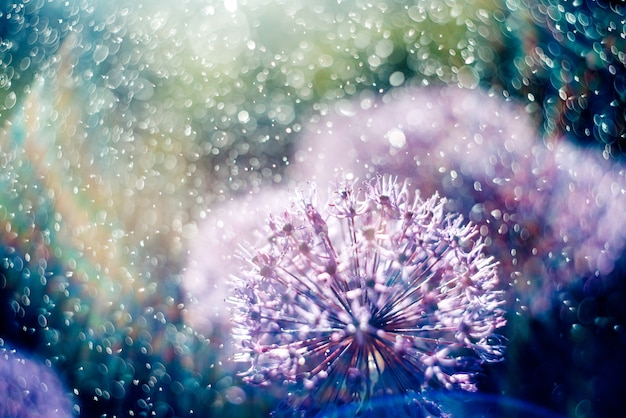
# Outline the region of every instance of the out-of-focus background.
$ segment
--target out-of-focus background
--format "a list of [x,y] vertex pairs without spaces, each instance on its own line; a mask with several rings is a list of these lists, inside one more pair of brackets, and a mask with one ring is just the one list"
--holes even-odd
[[[592,0],[382,0],[378,1],[184,0],[178,1],[33,0],[0,2],[0,363],[0,410],[7,416],[48,416],[52,407],[62,416],[267,416],[279,401],[270,391],[242,385],[229,336],[228,276],[236,273],[234,254],[240,241],[254,242],[266,212],[283,206],[289,189],[312,176],[325,188],[336,168],[348,169],[365,178],[380,169],[419,180],[413,185],[445,195],[466,218],[483,225],[493,253],[502,259],[503,285],[509,292],[506,361],[486,369],[480,392],[514,399],[569,417],[604,417],[623,410],[626,337],[626,268],[624,223],[626,184],[626,6],[620,1]],[[38,382],[26,381],[34,365],[42,368]],[[21,402],[5,403],[7,395],[29,392]]]

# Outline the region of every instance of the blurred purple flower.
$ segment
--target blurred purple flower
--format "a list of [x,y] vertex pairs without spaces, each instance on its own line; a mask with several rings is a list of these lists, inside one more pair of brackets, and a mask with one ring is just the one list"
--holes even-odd
[[64,393],[62,384],[59,379],[51,369],[31,359],[26,358],[15,351],[0,347],[0,416],[7,418],[11,417],[28,418],[71,417],[71,398]]
[[295,182],[314,177],[320,185],[330,182],[337,172],[360,178],[370,178],[377,172],[390,172],[411,179],[423,193],[439,193],[447,198],[446,209],[462,214],[477,225],[487,253],[499,260],[502,277],[514,285],[518,308],[529,309],[534,314],[545,313],[555,294],[551,291],[580,278],[609,272],[626,246],[626,223],[619,214],[626,210],[626,175],[622,166],[598,153],[583,150],[556,138],[546,144],[538,139],[536,124],[522,107],[513,102],[481,90],[430,87],[421,89],[396,90],[378,98],[364,93],[360,101],[338,103],[334,112],[311,125],[299,144],[289,174]]
[[206,336],[215,335],[216,330],[222,330],[229,325],[229,318],[225,301],[230,291],[228,278],[239,271],[235,255],[243,239],[254,245],[265,238],[253,234],[262,225],[267,213],[280,209],[288,198],[287,192],[283,190],[268,188],[262,193],[242,196],[212,207],[204,222],[199,227],[199,232],[189,246],[189,252],[183,278],[183,286],[187,295],[187,300],[185,312],[185,322]]
[[[519,106],[479,90],[431,87],[419,89],[394,90],[381,98],[364,94],[358,102],[344,102],[330,115],[311,125],[300,142],[289,174],[296,181],[314,177],[319,185],[332,182],[336,171],[358,178],[370,178],[378,172],[394,173],[411,179],[424,194],[438,193],[447,198],[446,208],[463,215],[478,225],[488,253],[498,259],[503,277],[513,281],[519,279],[519,257],[531,257],[537,225],[537,213],[541,214],[550,199],[550,177],[556,166],[553,158],[537,140],[534,123]],[[521,281],[533,280],[526,276]]]
[[553,172],[553,184],[550,202],[547,208],[545,230],[551,232],[554,240],[560,242],[563,247],[563,251],[571,261],[573,271],[578,275],[593,274],[607,275],[612,272],[616,261],[621,257],[626,246],[626,221],[622,215],[626,210],[626,169],[622,163],[610,159],[593,149],[585,150],[564,142],[553,147],[553,154],[556,167]]
[[347,180],[339,182],[331,196],[329,205],[320,209],[314,188],[301,192],[288,209],[271,216],[266,244],[243,255],[248,264],[234,280],[234,334],[239,350],[235,359],[251,365],[243,375],[248,383],[263,385],[293,383],[300,389],[293,392],[291,403],[310,412],[320,408],[355,402],[367,403],[372,397],[419,392],[428,388],[476,390],[475,377],[482,363],[501,360],[504,349],[503,338],[494,332],[504,324],[503,293],[496,289],[498,282],[496,261],[482,254],[483,244],[474,225],[464,223],[462,217],[447,213],[442,200],[436,194],[424,201],[411,192],[407,182],[400,184],[390,178],[378,177],[360,187]]

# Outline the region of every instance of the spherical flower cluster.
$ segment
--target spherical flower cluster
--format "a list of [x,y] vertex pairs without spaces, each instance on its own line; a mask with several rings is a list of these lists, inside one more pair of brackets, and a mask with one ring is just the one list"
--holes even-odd
[[504,351],[503,338],[496,334],[496,329],[504,325],[503,292],[498,289],[497,262],[482,253],[483,245],[475,227],[444,210],[444,200],[435,195],[425,200],[411,192],[408,184],[379,176],[361,187],[348,180],[339,181],[326,208],[319,209],[314,188],[300,193],[288,209],[269,218],[269,243],[243,256],[248,263],[234,280],[234,335],[239,349],[236,359],[251,364],[243,375],[247,382],[261,385],[293,383],[302,396],[295,406],[307,405],[308,411],[344,403],[366,403],[375,396],[415,393],[427,388],[476,390],[476,375],[482,363],[501,360]]

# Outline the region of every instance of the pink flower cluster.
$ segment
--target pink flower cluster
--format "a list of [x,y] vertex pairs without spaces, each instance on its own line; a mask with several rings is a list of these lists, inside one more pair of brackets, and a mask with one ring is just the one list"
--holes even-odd
[[300,194],[287,210],[271,215],[264,246],[248,248],[243,257],[249,264],[234,280],[234,334],[239,351],[235,359],[251,364],[244,380],[256,384],[294,384],[305,392],[302,400],[293,400],[296,407],[308,401],[317,406],[369,401],[376,396],[405,393],[433,386],[454,389],[475,390],[475,377],[483,362],[501,360],[505,346],[495,330],[504,325],[503,292],[498,290],[496,261],[482,254],[483,245],[476,228],[444,209],[445,201],[435,195],[422,201],[405,183],[399,184],[391,178],[377,178],[360,186],[349,181],[340,182],[332,194],[328,205],[318,204],[315,192],[309,189]]

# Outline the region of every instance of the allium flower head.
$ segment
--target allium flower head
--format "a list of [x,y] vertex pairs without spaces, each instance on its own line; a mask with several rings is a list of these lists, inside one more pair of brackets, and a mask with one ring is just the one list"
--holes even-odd
[[503,355],[503,339],[494,332],[505,323],[502,310],[503,296],[498,287],[496,262],[482,254],[483,245],[474,226],[463,222],[463,218],[444,212],[444,200],[435,195],[425,200],[412,193],[407,182],[401,183],[380,176],[360,187],[349,181],[339,182],[326,207],[319,208],[314,188],[299,194],[287,211],[269,218],[270,239],[266,246],[252,251],[246,258],[249,264],[235,280],[234,334],[239,348],[237,360],[249,362],[251,366],[243,375],[247,382],[261,385],[293,383],[304,393],[295,406],[317,408],[351,402],[366,402],[374,396],[415,393],[427,388],[476,390],[476,374],[484,361],[499,361]]

